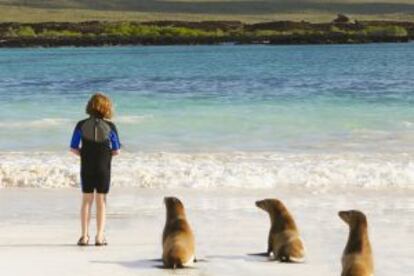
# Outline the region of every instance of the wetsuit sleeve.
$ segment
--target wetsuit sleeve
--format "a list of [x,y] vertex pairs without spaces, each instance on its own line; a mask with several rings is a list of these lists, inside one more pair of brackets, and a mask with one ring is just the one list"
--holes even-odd
[[121,146],[121,144],[119,138],[118,132],[116,126],[113,124],[111,124],[111,129],[110,136],[111,146],[112,150],[117,151],[115,150],[120,150]]
[[79,149],[80,144],[82,135],[81,130],[79,124],[75,127],[70,144],[70,148],[75,149]]

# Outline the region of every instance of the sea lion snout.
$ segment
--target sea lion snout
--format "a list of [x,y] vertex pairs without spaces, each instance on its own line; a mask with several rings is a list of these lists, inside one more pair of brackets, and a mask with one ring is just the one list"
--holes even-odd
[[177,204],[182,202],[177,198],[175,197],[170,196],[172,197],[164,197],[164,203],[167,204]]
[[263,207],[264,203],[264,201],[263,200],[259,200],[255,202],[255,205],[259,208],[263,209],[264,205]]
[[280,203],[280,201],[278,199],[274,198],[269,198],[265,199],[259,200],[255,202],[256,206],[260,208],[263,208],[269,205],[274,205],[278,206]]
[[166,203],[167,205],[168,201],[172,198],[170,197],[164,197],[163,201],[165,205]]
[[259,208],[265,211],[270,212],[273,214],[277,214],[284,211],[286,209],[285,208],[282,202],[279,200],[275,198],[270,198],[261,200],[255,202],[255,205]]
[[340,211],[339,210],[338,215],[344,222],[349,223],[349,212],[347,211]]

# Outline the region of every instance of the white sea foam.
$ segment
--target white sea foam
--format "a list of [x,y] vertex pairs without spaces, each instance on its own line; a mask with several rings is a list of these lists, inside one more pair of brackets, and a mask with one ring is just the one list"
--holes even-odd
[[405,128],[412,128],[414,125],[414,123],[410,121],[403,121],[402,124]]
[[[27,120],[7,121],[0,122],[0,128],[16,129],[17,128],[53,128],[57,126],[73,124],[77,122],[71,119],[63,118],[41,118],[43,119]],[[132,116],[126,115],[128,116],[117,116],[114,118],[114,122],[122,124],[131,125],[142,123],[142,122],[147,119],[152,117],[148,115],[138,116],[130,115]]]
[[153,117],[149,115],[136,116],[134,115],[125,115],[123,116],[117,116],[114,118],[114,122],[116,123],[125,124],[137,124],[141,123],[145,120]]
[[43,119],[31,120],[23,120],[7,122],[0,122],[0,128],[7,128],[11,129],[20,128],[47,128],[54,127],[72,122],[71,120],[63,118],[41,118]]
[[[355,188],[384,189],[391,188],[414,189],[414,161],[409,155],[401,154],[358,154],[354,153],[338,154],[296,154],[274,153],[132,153],[125,153],[114,160],[112,186],[152,188],[244,188],[242,189],[287,187],[296,188],[310,188],[316,191],[322,191],[340,188]],[[79,183],[79,161],[68,153],[0,153],[0,187],[29,187],[50,188],[77,187]]]

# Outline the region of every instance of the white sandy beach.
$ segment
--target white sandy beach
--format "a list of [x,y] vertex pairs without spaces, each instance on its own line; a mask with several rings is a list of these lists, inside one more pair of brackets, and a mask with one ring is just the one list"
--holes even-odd
[[[337,210],[355,208],[363,210],[368,216],[371,240],[375,259],[376,275],[408,276],[414,271],[414,236],[414,199],[412,190],[386,191],[362,190],[316,193],[306,189],[301,191],[230,189],[201,189],[171,190],[114,188],[109,196],[107,235],[109,246],[102,248],[91,247],[81,248],[74,245],[79,236],[78,212],[80,200],[79,189],[56,189],[5,188],[0,190],[0,270],[2,275],[188,275],[340,275],[340,255],[346,243],[348,232],[347,226],[337,216]],[[254,206],[254,201],[267,197],[278,197],[284,201],[294,215],[303,235],[308,255],[306,264],[284,264],[268,261],[264,258],[249,256],[248,253],[263,252],[266,248],[266,241],[269,225],[268,215]],[[187,209],[187,216],[196,234],[197,246],[197,257],[202,260],[192,269],[173,271],[158,269],[160,263],[152,260],[161,257],[160,240],[166,214],[161,199],[166,195],[178,195],[183,201]],[[95,228],[92,222],[92,236]]]

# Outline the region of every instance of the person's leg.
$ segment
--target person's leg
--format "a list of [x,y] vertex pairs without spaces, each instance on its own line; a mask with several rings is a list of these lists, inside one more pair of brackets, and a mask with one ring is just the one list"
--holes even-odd
[[96,202],[96,212],[97,230],[96,241],[100,243],[102,243],[104,239],[104,233],[106,218],[106,194],[104,193],[97,193],[95,198]]
[[91,214],[91,208],[93,203],[94,195],[93,193],[83,193],[82,203],[81,210],[81,227],[82,235],[81,237],[86,241],[89,235],[89,226]]

